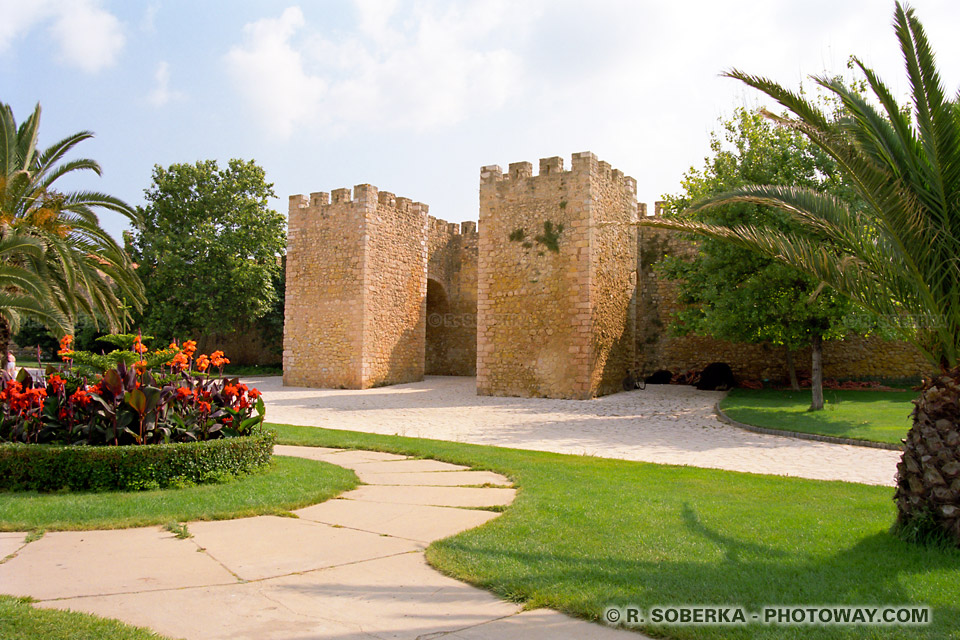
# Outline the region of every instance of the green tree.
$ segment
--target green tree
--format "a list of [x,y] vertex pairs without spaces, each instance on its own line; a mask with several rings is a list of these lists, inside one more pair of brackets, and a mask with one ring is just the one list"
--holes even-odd
[[[675,315],[672,330],[680,335],[691,333],[737,342],[769,344],[784,347],[789,377],[794,388],[799,388],[792,355],[794,350],[811,346],[812,410],[823,409],[822,341],[843,338],[851,332],[850,319],[860,320],[863,316],[847,298],[819,285],[817,280],[778,261],[724,241],[707,238],[699,243],[697,255],[690,259],[668,256],[658,267],[666,278],[677,282],[679,300],[687,306]],[[711,153],[701,170],[691,169],[682,179],[683,194],[665,197],[667,215],[685,210],[692,202],[749,184],[794,184],[852,199],[853,195],[839,178],[834,161],[799,132],[775,126],[758,111],[738,108],[732,117],[722,122],[722,137],[715,133],[711,139]],[[747,225],[785,230],[793,229],[789,216],[777,208],[751,203],[736,203],[700,211],[688,217],[709,224],[726,226]]]
[[696,204],[695,210],[742,201],[776,206],[790,213],[800,231],[794,232],[744,225],[728,228],[688,220],[662,221],[653,224],[732,242],[801,269],[873,311],[910,328],[919,326],[912,339],[943,374],[925,382],[919,397],[896,478],[897,528],[905,537],[945,536],[960,546],[960,367],[960,203],[960,117],[954,103],[946,98],[930,44],[914,11],[896,3],[894,24],[911,86],[912,109],[903,109],[875,72],[854,58],[874,97],[875,105],[834,79],[821,77],[813,80],[840,100],[847,115],[836,122],[808,100],[770,80],[734,70],[728,74],[767,94],[786,108],[791,117],[769,116],[785,127],[800,131],[833,158],[864,204],[854,208],[838,197],[806,188],[763,185],[742,187]]
[[143,331],[164,339],[205,335],[221,335],[237,330],[247,330],[273,307],[278,296],[276,284],[281,268],[281,255],[285,248],[285,217],[267,207],[268,198],[276,196],[262,169],[253,161],[233,159],[222,170],[214,160],[172,165],[168,168],[154,167],[152,185],[145,192],[147,205],[139,211],[143,221],[128,238],[130,249],[146,286],[147,306],[141,319]]
[[27,119],[18,126],[10,106],[0,102],[0,239],[28,242],[34,246],[32,250],[4,253],[3,260],[7,267],[31,272],[43,283],[41,288],[12,285],[2,289],[9,295],[19,296],[21,302],[32,301],[27,305],[0,301],[0,353],[7,348],[11,328],[15,330],[21,315],[35,317],[60,334],[67,332],[80,313],[104,318],[111,328],[122,327],[127,318],[128,304],[138,309],[143,303],[143,288],[125,251],[100,225],[96,211],[101,209],[119,213],[136,224],[137,214],[124,202],[106,194],[90,191],[65,192],[57,189],[56,184],[61,178],[88,171],[101,175],[100,165],[89,158],[67,159],[67,155],[80,143],[92,137],[92,133],[84,131],[69,136],[42,150],[37,148],[41,110],[39,104]]

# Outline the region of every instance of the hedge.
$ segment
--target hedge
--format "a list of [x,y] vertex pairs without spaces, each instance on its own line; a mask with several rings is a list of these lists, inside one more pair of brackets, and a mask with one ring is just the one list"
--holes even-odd
[[65,489],[79,491],[141,490],[217,481],[227,476],[249,474],[269,464],[276,435],[271,431],[248,436],[195,442],[133,446],[71,446],[12,443],[0,444],[0,489],[13,490],[59,491]]

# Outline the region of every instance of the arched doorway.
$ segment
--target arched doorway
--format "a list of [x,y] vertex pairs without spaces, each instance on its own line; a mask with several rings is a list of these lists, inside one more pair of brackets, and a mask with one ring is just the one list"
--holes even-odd
[[425,367],[425,375],[445,375],[448,361],[447,352],[447,335],[455,319],[450,312],[449,304],[446,292],[442,284],[436,280],[428,278],[427,282],[426,305]]

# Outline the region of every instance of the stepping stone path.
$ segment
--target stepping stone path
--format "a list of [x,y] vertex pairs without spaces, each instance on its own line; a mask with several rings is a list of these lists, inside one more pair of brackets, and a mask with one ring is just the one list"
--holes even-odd
[[159,527],[102,531],[52,532],[29,544],[24,533],[0,533],[0,593],[36,598],[38,606],[87,612],[147,627],[173,638],[242,640],[317,639],[357,640],[377,638],[474,640],[495,639],[639,638],[643,636],[582,621],[545,609],[523,611],[520,606],[443,575],[429,567],[422,552],[431,542],[480,525],[500,515],[484,508],[510,504],[516,493],[505,476],[431,460],[421,460],[380,452],[277,446],[274,453],[325,461],[354,470],[364,485],[337,498],[293,512],[298,518],[264,516],[234,520],[188,523],[192,538],[181,540]]

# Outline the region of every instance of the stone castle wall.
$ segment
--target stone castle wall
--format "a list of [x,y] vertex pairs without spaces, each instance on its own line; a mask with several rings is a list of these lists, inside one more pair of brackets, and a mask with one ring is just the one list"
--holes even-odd
[[479,233],[475,222],[451,223],[430,217],[427,241],[429,260],[427,269],[428,283],[426,306],[426,373],[432,375],[448,375],[471,376],[476,375],[477,262]]
[[[364,184],[349,188],[290,198],[284,343],[284,385],[341,388],[364,388],[421,380],[426,372],[448,375],[474,375],[476,358],[476,264],[478,237],[475,223],[464,223],[464,229],[429,216],[427,205]],[[431,304],[437,305],[441,321],[428,328],[427,315]]]
[[[561,157],[541,159],[538,177],[529,162],[512,163],[506,176],[498,166],[484,166],[481,173],[478,278],[477,392],[482,395],[534,396],[585,398],[613,390],[623,377],[622,365],[632,360],[633,344],[630,289],[636,262],[631,246],[635,246],[635,182],[588,152],[574,155],[572,171],[564,171]],[[616,243],[626,246],[624,251],[609,251]]]
[[338,388],[360,388],[362,384],[364,268],[366,211],[344,193],[344,189],[335,191],[332,203],[328,192],[313,193],[309,198],[302,195],[291,196],[289,203],[283,366],[284,385]]
[[[694,369],[698,370],[712,362],[727,362],[739,378],[780,381],[788,378],[785,348],[765,345],[735,343],[698,336],[671,336],[669,329],[673,314],[682,307],[677,299],[676,285],[659,277],[653,266],[666,255],[693,257],[696,253],[696,241],[673,231],[641,227],[638,242],[640,285],[638,289],[637,340],[637,368],[647,375],[662,368],[676,373]],[[883,340],[875,336],[865,338],[856,336],[840,341],[826,341],[823,347],[824,377],[843,379],[878,378],[915,378],[929,372],[929,364],[916,348],[905,342]],[[811,357],[810,348],[797,351],[794,355],[795,365],[799,375],[810,375]]]
[[[648,375],[659,368],[680,372],[726,361],[740,378],[780,380],[786,377],[786,352],[781,348],[731,343],[697,336],[672,337],[668,329],[678,305],[675,285],[660,278],[653,266],[666,255],[694,255],[697,243],[679,233],[637,226],[647,207],[636,202],[636,182],[588,152],[575,154],[569,172],[559,157],[541,159],[537,177],[530,162],[512,163],[506,175],[497,165],[481,168],[480,223],[452,224],[428,215],[427,206],[366,185],[290,198],[283,364],[286,385],[345,388],[361,388],[419,380],[426,374],[477,376],[477,392],[486,395],[586,398],[618,391],[628,370]],[[824,344],[824,375],[839,378],[912,378],[928,371],[925,359],[911,345],[871,337]],[[809,349],[794,354],[799,374],[809,373]]]

